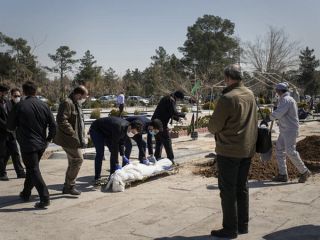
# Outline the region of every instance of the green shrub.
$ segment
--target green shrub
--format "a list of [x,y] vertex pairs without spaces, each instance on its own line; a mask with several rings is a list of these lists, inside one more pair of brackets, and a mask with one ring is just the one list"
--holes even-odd
[[141,115],[141,111],[137,110],[135,110],[134,113],[134,115]]
[[182,106],[181,111],[181,112],[186,113],[190,112],[189,111],[188,107],[186,106]]
[[[120,115],[120,111],[117,109],[112,109],[110,112],[109,116],[114,116],[119,117]],[[122,114],[124,116],[128,115],[129,114],[125,111],[123,111]]]
[[90,115],[90,119],[99,119],[101,115],[101,109],[99,108],[94,109],[92,110]]
[[258,101],[259,104],[265,104],[265,99],[261,97],[260,97]]
[[309,106],[307,102],[303,101],[298,103],[297,102],[298,108],[302,108],[307,109]]
[[206,115],[208,116],[199,117],[198,120],[195,125],[199,128],[203,128],[208,127],[211,116],[210,115]]
[[205,110],[214,110],[215,108],[215,104],[212,102],[208,102],[204,104],[203,103],[202,109]]
[[[261,111],[264,119],[265,117],[266,119],[266,116],[271,114],[271,110],[268,108],[263,108],[265,109],[261,109]],[[261,119],[261,114],[259,110],[258,111],[257,115],[258,113],[258,119],[261,120],[262,118]]]

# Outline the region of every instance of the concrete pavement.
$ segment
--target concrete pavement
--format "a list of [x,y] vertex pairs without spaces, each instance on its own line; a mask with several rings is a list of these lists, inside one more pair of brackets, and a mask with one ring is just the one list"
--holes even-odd
[[[50,191],[52,202],[47,210],[35,210],[33,206],[36,199],[36,190],[32,191],[35,197],[29,203],[21,203],[17,195],[22,189],[23,179],[12,179],[8,182],[0,182],[0,240],[34,239],[41,240],[62,240],[66,239],[83,240],[99,239],[122,240],[132,239],[142,240],[154,239],[163,240],[167,239],[176,240],[192,239],[196,240],[213,239],[209,235],[212,229],[221,227],[221,209],[217,179],[200,177],[192,174],[195,162],[204,161],[204,156],[213,150],[214,144],[212,136],[203,133],[197,141],[192,141],[187,137],[174,140],[174,147],[177,161],[182,164],[178,174],[156,179],[127,189],[122,193],[102,192],[91,185],[93,177],[93,160],[85,160],[82,167],[78,181],[79,187],[83,192],[80,198],[61,194],[67,162],[66,157],[63,152],[55,154],[51,159],[41,161],[42,173]],[[250,225],[249,234],[239,235],[238,239],[295,240],[303,240],[320,239],[320,190],[319,186],[320,176],[315,174],[306,184],[298,184],[297,180],[284,184],[277,184],[266,181],[260,182],[254,181],[250,182]],[[9,166],[9,177],[15,178],[14,170]],[[109,164],[109,161],[103,161],[104,172]]]

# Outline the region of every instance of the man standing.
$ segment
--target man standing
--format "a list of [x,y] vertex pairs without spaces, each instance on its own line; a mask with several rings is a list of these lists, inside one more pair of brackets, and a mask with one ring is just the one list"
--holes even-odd
[[176,106],[176,100],[183,100],[184,96],[183,92],[179,91],[175,91],[173,94],[163,97],[158,104],[153,115],[151,120],[158,119],[162,122],[163,127],[163,131],[156,135],[155,140],[156,138],[156,143],[155,156],[156,160],[161,158],[162,147],[164,146],[167,156],[167,158],[171,160],[173,164],[175,164],[171,138],[169,133],[168,124],[171,119],[178,121],[181,118],[185,118],[185,113],[181,113],[177,111]]
[[24,169],[21,163],[19,150],[17,144],[16,140],[15,133],[9,132],[6,127],[8,115],[12,109],[12,102],[7,100],[6,97],[8,93],[9,88],[4,85],[0,85],[0,181],[8,181],[9,179],[7,175],[6,170],[7,163],[11,155],[13,165],[18,179],[19,178],[25,178],[25,174]]
[[[26,177],[23,190],[20,194],[20,198],[25,201],[29,200],[33,186],[37,189],[40,199],[35,205],[36,208],[44,208],[50,205],[49,194],[48,189],[42,177],[39,166],[40,160],[48,144],[53,138],[56,132],[56,125],[52,114],[47,104],[36,98],[36,93],[37,87],[33,82],[28,81],[23,84],[23,93],[26,97],[26,99],[15,106],[9,115],[8,119],[7,126],[10,131],[16,131],[17,139],[20,145],[22,158],[26,168]],[[47,135],[47,129],[49,130]]]
[[73,91],[64,101],[60,103],[56,119],[57,123],[57,133],[54,139],[54,143],[58,145],[62,146],[67,155],[68,161],[68,167],[66,173],[64,186],[62,190],[63,194],[79,195],[82,193],[76,189],[75,185],[76,179],[81,167],[83,160],[82,148],[85,148],[85,132],[84,119],[81,107],[82,103],[86,100],[88,93],[87,89],[83,86],[77,86]]
[[95,120],[90,127],[89,133],[96,150],[95,165],[95,181],[97,185],[99,184],[101,179],[101,175],[102,161],[104,157],[104,146],[106,145],[111,153],[110,158],[110,174],[114,173],[118,169],[122,169],[118,159],[119,152],[123,159],[123,164],[129,163],[129,160],[125,157],[124,152],[124,144],[126,137],[133,137],[137,134],[142,132],[142,123],[139,121],[133,121],[130,123],[122,118],[116,117],[106,117]]
[[125,92],[121,91],[117,98],[117,104],[119,108],[119,115],[121,118],[122,114],[122,113],[124,109],[125,99],[124,93]]
[[218,101],[214,112],[209,122],[209,131],[213,134],[215,134],[218,169],[218,182],[220,193],[223,216],[223,228],[219,230],[212,230],[211,235],[217,237],[236,238],[238,234],[244,234],[248,232],[249,210],[249,199],[247,181],[248,174],[252,157],[255,153],[255,148],[257,137],[257,109],[253,93],[247,88],[243,84],[239,65],[230,65],[225,68],[224,73],[226,88],[222,91],[222,95]]
[[298,137],[299,129],[299,124],[298,111],[296,102],[290,95],[288,91],[288,83],[280,83],[276,85],[276,92],[279,97],[279,102],[277,108],[272,113],[270,117],[271,121],[272,120],[278,119],[279,123],[279,127],[280,133],[276,145],[276,156],[278,164],[279,172],[277,176],[273,178],[273,181],[282,182],[288,182],[288,176],[286,162],[286,154],[298,170],[300,174],[299,183],[303,183],[312,175],[301,159],[299,154],[296,150],[296,138]]

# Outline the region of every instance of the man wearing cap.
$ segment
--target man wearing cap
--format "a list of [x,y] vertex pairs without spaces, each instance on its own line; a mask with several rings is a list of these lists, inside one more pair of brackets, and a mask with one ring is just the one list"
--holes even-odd
[[0,85],[0,181],[8,181],[9,179],[6,172],[6,166],[8,161],[11,155],[13,165],[18,179],[19,178],[25,178],[25,172],[20,159],[20,155],[17,144],[16,140],[15,133],[7,131],[6,125],[8,116],[12,109],[13,103],[7,99],[9,87],[4,85]]
[[288,182],[288,176],[286,162],[286,154],[291,161],[295,166],[298,170],[300,174],[299,182],[304,184],[311,174],[310,172],[301,159],[299,154],[296,150],[296,138],[298,137],[299,129],[299,122],[297,104],[295,100],[291,97],[288,91],[288,83],[283,82],[276,85],[276,92],[279,97],[279,102],[276,110],[271,113],[270,119],[273,120],[278,119],[280,133],[276,145],[276,158],[278,163],[279,173],[276,177],[273,178],[273,181],[282,182]]
[[184,100],[184,95],[182,91],[177,91],[167,96],[165,96],[161,99],[156,108],[151,120],[158,119],[162,122],[163,127],[163,131],[155,136],[156,143],[155,152],[155,158],[160,160],[161,156],[162,148],[164,146],[167,156],[167,158],[171,160],[173,164],[175,164],[171,138],[169,133],[168,124],[171,119],[178,121],[182,118],[185,118],[185,113],[178,112],[176,108],[176,100]]
[[223,228],[218,230],[212,230],[211,235],[216,237],[231,238],[236,238],[238,234],[243,234],[248,233],[249,211],[249,198],[247,182],[251,159],[255,153],[255,148],[257,137],[257,108],[253,93],[247,88],[243,84],[239,65],[230,65],[225,68],[224,72],[226,88],[222,91],[222,95],[217,102],[215,110],[209,122],[209,131],[215,135],[218,170],[218,182],[220,193],[223,216]]

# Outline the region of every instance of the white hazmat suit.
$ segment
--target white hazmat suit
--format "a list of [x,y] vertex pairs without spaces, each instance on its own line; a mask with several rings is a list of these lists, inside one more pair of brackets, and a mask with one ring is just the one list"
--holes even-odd
[[309,170],[307,168],[301,159],[299,154],[296,150],[296,140],[298,136],[299,130],[299,123],[297,105],[296,101],[290,96],[289,92],[286,92],[280,97],[277,108],[276,110],[271,113],[270,119],[273,120],[278,119],[280,133],[276,145],[276,156],[278,163],[279,170],[279,174],[284,175],[288,175],[287,171],[286,160],[286,154],[298,170],[300,174],[304,173]]

